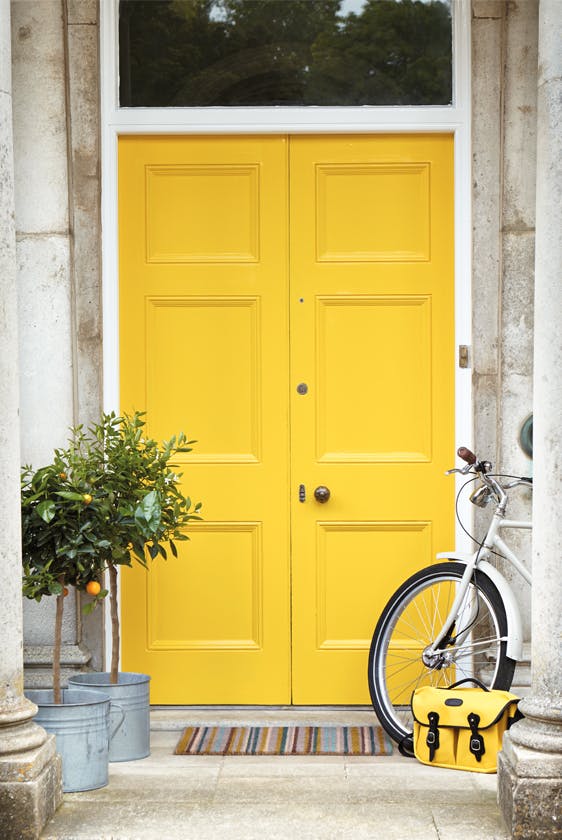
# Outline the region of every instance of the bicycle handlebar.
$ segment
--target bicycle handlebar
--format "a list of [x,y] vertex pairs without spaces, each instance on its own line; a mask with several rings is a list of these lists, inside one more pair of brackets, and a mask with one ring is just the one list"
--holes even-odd
[[462,446],[457,451],[457,455],[468,464],[473,465],[476,463],[477,459],[474,453],[466,447]]
[[520,484],[524,484],[528,486],[532,486],[532,480],[524,478],[518,478],[510,484],[503,485],[497,480],[500,476],[495,477],[487,474],[491,471],[492,467],[491,463],[482,461],[479,462],[475,454],[466,447],[462,446],[457,450],[458,457],[465,461],[467,466],[461,469],[454,469],[447,472],[451,473],[455,472],[457,473],[466,474],[473,471],[480,476],[481,481],[490,488],[496,498],[500,511],[504,514],[508,498],[506,491]]

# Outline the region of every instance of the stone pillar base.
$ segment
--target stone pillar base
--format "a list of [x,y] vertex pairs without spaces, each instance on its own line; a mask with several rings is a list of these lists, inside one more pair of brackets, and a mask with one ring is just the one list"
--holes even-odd
[[507,732],[504,736],[503,750],[498,757],[498,798],[500,810],[512,837],[525,840],[562,838],[562,754],[537,751],[514,743]]
[[62,766],[61,757],[56,753],[54,736],[50,735],[44,743],[34,749],[24,752],[0,755],[0,814],[2,814],[1,840],[37,840],[43,828],[62,802]]

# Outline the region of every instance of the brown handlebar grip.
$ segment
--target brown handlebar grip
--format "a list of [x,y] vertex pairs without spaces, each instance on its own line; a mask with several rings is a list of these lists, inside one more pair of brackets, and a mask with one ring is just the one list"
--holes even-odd
[[472,465],[476,463],[476,457],[472,451],[465,447],[460,447],[457,451],[457,455],[468,464]]

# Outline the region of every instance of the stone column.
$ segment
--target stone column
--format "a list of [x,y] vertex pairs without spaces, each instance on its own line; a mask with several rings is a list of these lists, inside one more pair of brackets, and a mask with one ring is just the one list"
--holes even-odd
[[559,0],[541,0],[539,15],[539,78],[538,83],[534,370],[534,457],[532,639],[532,692],[520,706],[526,718],[513,727],[504,739],[504,750],[499,757],[499,803],[514,838],[562,838],[562,608],[562,459],[562,331],[560,327],[562,308],[562,282],[560,273],[562,265],[562,115],[562,20]]
[[0,577],[2,584],[0,595],[0,775],[0,809],[3,838],[7,840],[25,840],[36,837],[61,800],[61,776],[60,759],[55,752],[54,738],[31,720],[38,709],[23,696],[23,657],[22,624],[19,453],[19,414],[16,257],[14,205],[10,27],[10,0],[0,0],[0,406],[0,521]]

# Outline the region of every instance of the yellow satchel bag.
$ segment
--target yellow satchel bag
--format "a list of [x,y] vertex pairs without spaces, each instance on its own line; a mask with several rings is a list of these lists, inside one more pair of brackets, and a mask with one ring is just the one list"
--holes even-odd
[[[424,764],[493,774],[497,768],[497,754],[501,750],[503,734],[515,721],[523,717],[517,707],[519,698],[507,691],[489,689],[477,680],[470,678],[458,682],[446,688],[423,687],[414,691],[411,702],[414,721],[413,743],[415,757]],[[469,682],[476,683],[478,687],[460,688],[462,684]]]

